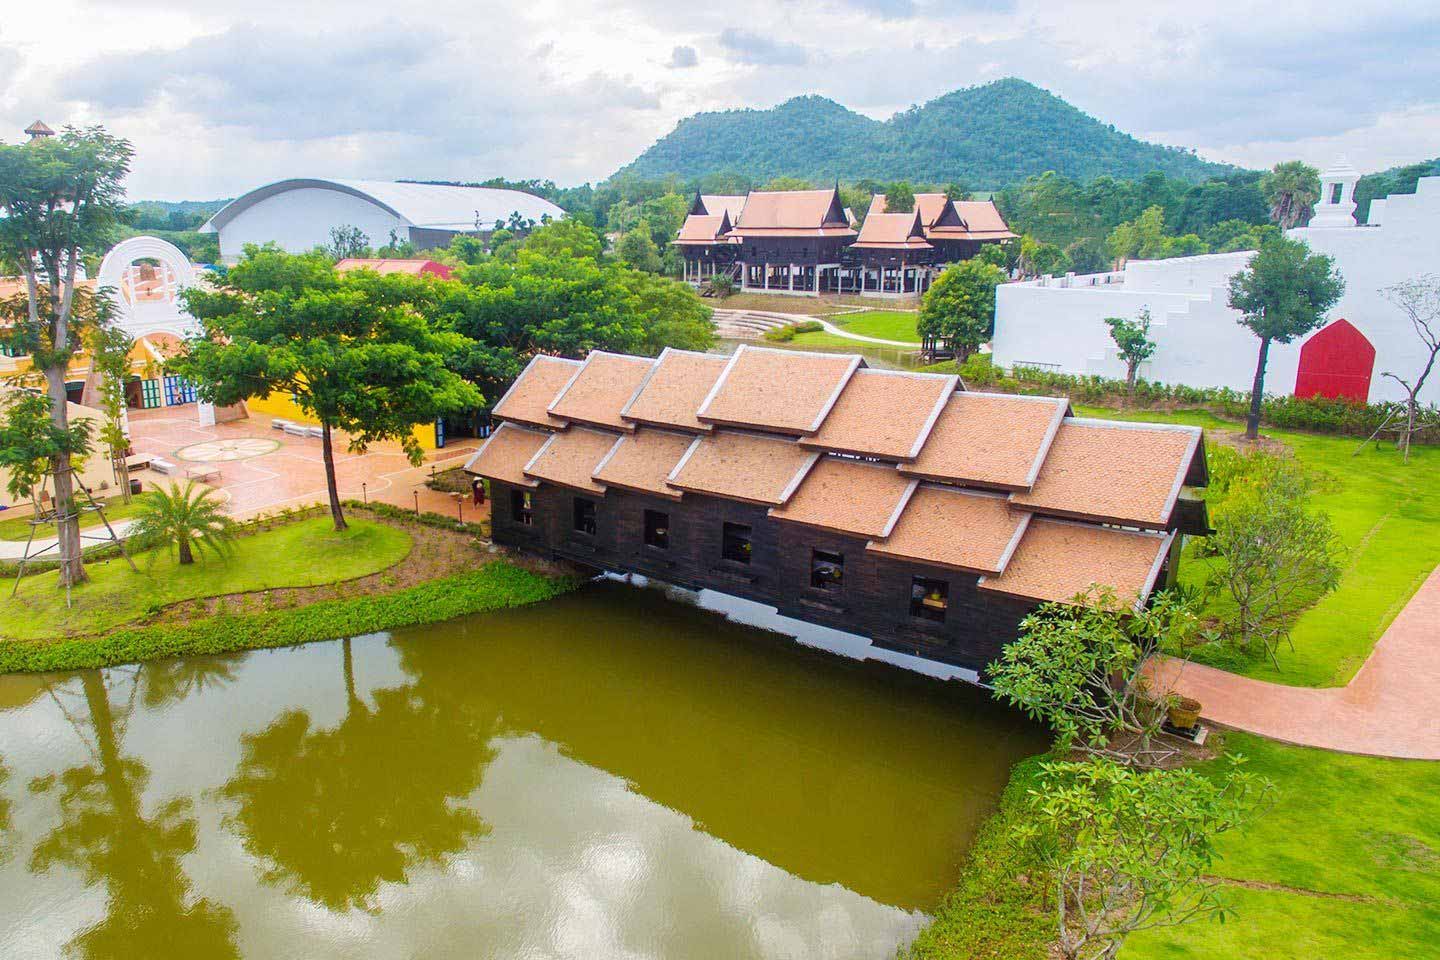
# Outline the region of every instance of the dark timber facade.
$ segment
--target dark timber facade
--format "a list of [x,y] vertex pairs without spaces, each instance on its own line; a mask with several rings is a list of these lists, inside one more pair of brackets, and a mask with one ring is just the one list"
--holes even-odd
[[1101,585],[1137,605],[1174,578],[1181,533],[1205,531],[1203,507],[1180,491],[1205,483],[1204,452],[1197,429],[1127,425],[1073,418],[1066,401],[958,392],[956,377],[868,370],[860,358],[743,347],[733,358],[668,351],[657,360],[593,353],[585,363],[539,356],[494,410],[502,425],[466,468],[491,483],[493,539],[501,545],[602,570],[641,575],[690,589],[711,589],[773,607],[784,616],[864,636],[874,645],[983,673],[1033,609]]

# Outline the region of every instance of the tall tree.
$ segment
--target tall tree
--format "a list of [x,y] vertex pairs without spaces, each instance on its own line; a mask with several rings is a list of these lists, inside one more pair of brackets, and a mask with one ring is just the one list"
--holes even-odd
[[[81,256],[107,249],[125,218],[123,184],[133,152],[129,143],[96,126],[84,130],[68,127],[58,136],[37,138],[23,145],[0,144],[0,259],[18,268],[26,283],[25,309],[14,320],[13,338],[23,345],[44,377],[56,436],[69,430],[65,386],[68,365],[81,346],[85,326],[104,321],[98,310],[77,310],[76,277]],[[58,449],[52,463],[61,562],[58,584],[61,588],[85,581],[70,450]]]
[[1111,317],[1104,320],[1110,330],[1111,339],[1115,343],[1120,359],[1127,364],[1126,384],[1127,396],[1133,396],[1140,365],[1154,355],[1158,345],[1149,336],[1152,319],[1148,306],[1142,309],[1137,319]]
[[935,281],[922,299],[916,328],[922,337],[936,337],[950,340],[958,360],[962,362],[994,334],[995,289],[1007,279],[1003,270],[977,259],[970,259],[956,264],[946,269]]
[[332,440],[334,428],[347,432],[351,451],[360,452],[378,440],[398,440],[412,464],[419,465],[424,456],[412,430],[445,414],[474,410],[483,402],[480,393],[445,364],[466,347],[465,337],[433,326],[411,301],[416,278],[362,271],[338,275],[324,254],[291,255],[274,248],[250,247],[215,289],[190,288],[183,294],[187,310],[201,322],[202,331],[171,364],[176,372],[194,382],[202,399],[222,406],[277,392],[291,395],[306,414],[320,423],[328,496],[335,529],[346,529],[337,487]]
[[659,273],[661,268],[661,260],[659,251],[651,235],[648,223],[644,220],[640,220],[621,237],[616,250],[619,257],[632,268],[650,273]]
[[1440,274],[1429,274],[1387,287],[1380,292],[1404,313],[1411,322],[1425,358],[1418,373],[1407,379],[1393,372],[1385,371],[1382,376],[1396,380],[1407,392],[1406,423],[1402,439],[1404,452],[1404,460],[1408,463],[1419,407],[1417,398],[1434,369],[1437,356],[1440,352]]
[[901,181],[890,185],[885,194],[886,198],[886,212],[893,213],[912,213],[915,208],[915,192],[913,186],[907,181]]
[[1320,188],[1319,175],[1317,169],[1297,160],[1279,163],[1261,178],[1260,189],[1270,209],[1271,218],[1282,231],[1304,224],[1313,216],[1315,204],[1319,198]]
[[125,386],[130,367],[129,354],[134,345],[134,338],[118,327],[104,326],[91,330],[88,347],[93,367],[99,375],[99,405],[106,418],[100,429],[99,440],[106,445],[115,479],[120,488],[123,503],[131,502],[129,470],[126,457],[129,441],[125,428],[126,408]]
[[1282,236],[1273,239],[1263,245],[1244,270],[1230,277],[1228,305],[1242,313],[1239,323],[1252,331],[1261,340],[1245,432],[1247,439],[1257,439],[1264,392],[1264,380],[1271,342],[1285,344],[1318,328],[1323,322],[1326,314],[1345,291],[1344,281],[1330,257],[1312,253],[1303,241],[1289,239]]

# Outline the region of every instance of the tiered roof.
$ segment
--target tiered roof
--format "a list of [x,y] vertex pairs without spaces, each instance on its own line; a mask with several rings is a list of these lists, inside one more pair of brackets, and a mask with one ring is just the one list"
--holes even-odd
[[599,496],[610,486],[671,499],[697,494],[769,506],[774,519],[860,538],[878,555],[979,574],[983,590],[1037,600],[1068,600],[1094,583],[1132,600],[1147,596],[1174,538],[1170,531],[1191,522],[1177,506],[1182,486],[1204,482],[1204,457],[1198,428],[1074,419],[1065,400],[955,391],[957,378],[867,369],[860,357],[747,347],[728,358],[668,349],[656,360],[595,352],[584,363],[537,357],[494,411],[504,423],[466,466],[471,472],[507,483],[551,482]]
[[[951,201],[942,193],[915,194],[915,211],[919,217],[925,239],[931,242],[945,240],[1003,240],[1015,237],[992,201]],[[879,215],[888,218],[895,215],[887,213],[887,201],[883,194],[873,195],[866,221],[867,227],[871,218]]]
[[788,237],[852,237],[856,235],[836,189],[826,190],[774,191],[752,191],[747,197],[739,216],[735,220],[733,234],[741,238]]
[[908,213],[872,213],[868,215],[852,248],[861,249],[928,250],[932,247],[926,240],[924,228],[921,218],[921,213],[918,209]]

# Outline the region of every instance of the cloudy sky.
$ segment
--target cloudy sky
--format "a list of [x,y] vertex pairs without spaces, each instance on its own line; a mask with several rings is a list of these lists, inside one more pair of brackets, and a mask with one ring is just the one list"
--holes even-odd
[[1049,89],[1096,116],[1140,137],[1199,149],[1205,157],[1257,166],[1297,156],[1322,165],[1343,151],[1363,171],[1440,155],[1440,6],[1432,0],[1369,0],[1364,4],[1291,0],[1111,0],[733,0],[709,5],[661,0],[523,0],[398,4],[390,0],[249,0],[241,5],[168,0],[52,0],[11,9],[0,22],[0,138],[12,140],[37,116],[52,124],[102,122],[137,145],[129,192],[134,198],[201,199],[230,196],[265,181],[299,175],[480,180],[491,176],[548,177],[565,184],[604,178],[694,111],[771,105],[798,94],[819,93],[878,119],[956,88],[1014,74]]

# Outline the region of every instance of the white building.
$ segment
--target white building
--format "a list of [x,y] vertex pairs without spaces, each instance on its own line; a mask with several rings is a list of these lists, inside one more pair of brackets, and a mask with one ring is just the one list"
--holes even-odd
[[304,252],[331,243],[331,229],[348,225],[360,229],[375,248],[387,244],[392,234],[422,250],[447,245],[455,234],[487,232],[499,221],[507,221],[515,214],[534,223],[565,216],[561,207],[530,194],[514,190],[361,180],[291,179],[262,186],[231,201],[200,228],[201,232],[218,232],[221,261],[235,262],[246,245],[273,242],[289,252]]
[[[1202,387],[1229,387],[1244,391],[1252,384],[1259,342],[1227,305],[1229,277],[1245,267],[1253,251],[1152,261],[1130,261],[1121,272],[1044,279],[999,287],[993,353],[999,365],[1032,364],[1071,373],[1123,378],[1125,371],[1103,320],[1108,317],[1136,317],[1148,307],[1158,351],[1139,371],[1144,379]],[[1408,318],[1379,294],[1382,288],[1440,270],[1440,177],[1422,178],[1414,195],[1396,195],[1372,202],[1368,225],[1355,224],[1353,193],[1359,174],[1342,161],[1322,174],[1322,194],[1311,224],[1288,233],[1333,258],[1347,285],[1344,295],[1327,317],[1327,325],[1300,342],[1272,346],[1267,367],[1266,392],[1350,396],[1375,401],[1404,399],[1404,390],[1382,374],[1387,370],[1412,380],[1423,364],[1425,354]],[[1421,395],[1422,402],[1440,403],[1440,377],[1434,377]]]

